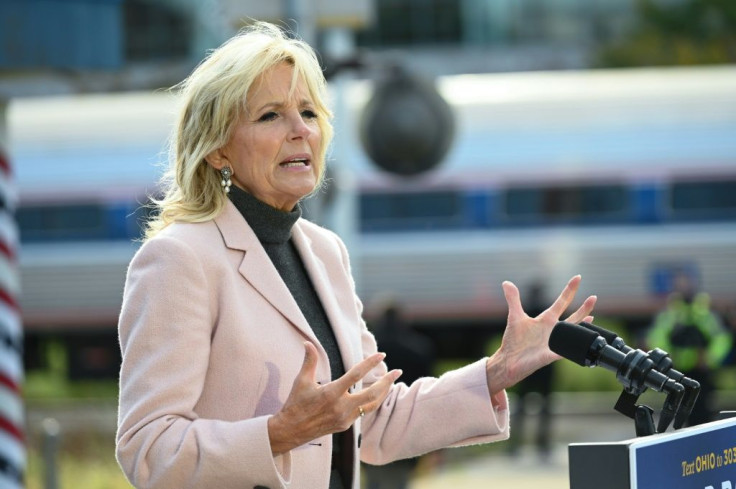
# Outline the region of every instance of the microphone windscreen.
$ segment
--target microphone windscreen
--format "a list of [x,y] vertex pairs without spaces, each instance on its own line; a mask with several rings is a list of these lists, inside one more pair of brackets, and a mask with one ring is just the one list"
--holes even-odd
[[615,341],[618,336],[617,334],[613,332],[591,323],[585,322],[581,322],[580,325],[590,330],[596,332],[600,336],[601,336],[606,340],[607,344],[611,345]]
[[595,341],[599,336],[597,333],[586,328],[575,324],[563,321],[559,321],[552,330],[548,344],[551,350],[559,355],[572,361],[582,366],[587,366],[586,362],[591,347]]

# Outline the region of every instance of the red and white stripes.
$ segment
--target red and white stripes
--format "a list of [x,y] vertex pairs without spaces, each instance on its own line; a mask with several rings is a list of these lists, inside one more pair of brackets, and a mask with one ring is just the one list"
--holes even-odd
[[16,200],[13,184],[11,166],[7,153],[3,131],[6,105],[0,101],[0,488],[22,488],[26,461],[23,406],[20,388],[23,378],[23,335],[18,298],[20,294],[19,274],[17,265],[18,231],[13,216]]

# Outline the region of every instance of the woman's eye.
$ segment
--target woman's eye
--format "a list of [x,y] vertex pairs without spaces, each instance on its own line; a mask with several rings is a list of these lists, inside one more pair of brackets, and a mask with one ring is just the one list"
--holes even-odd
[[312,110],[306,109],[308,110],[303,110],[301,113],[303,118],[308,119],[314,119],[318,117],[316,113]]
[[275,112],[268,112],[259,117],[258,121],[262,122],[274,120],[276,118],[278,114]]

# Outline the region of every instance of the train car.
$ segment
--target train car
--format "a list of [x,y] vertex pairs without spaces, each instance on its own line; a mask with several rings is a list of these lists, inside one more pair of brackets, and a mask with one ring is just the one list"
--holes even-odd
[[[326,192],[349,195],[359,205],[348,241],[359,290],[370,314],[374,299],[388,295],[399,301],[414,324],[442,332],[484,330],[502,324],[506,311],[500,283],[512,279],[523,291],[533,283],[544,282],[549,301],[573,274],[583,274],[582,295],[598,294],[597,313],[642,326],[660,306],[676,270],[691,272],[717,303],[736,300],[736,101],[736,67],[717,67],[512,73],[454,76],[437,79],[438,89],[453,108],[457,125],[455,140],[443,163],[436,170],[406,179],[378,170],[365,154],[358,138],[361,109],[372,93],[370,80],[345,84],[335,96],[345,104],[342,120],[336,121],[340,148],[331,164],[358,184],[352,189]],[[136,249],[147,198],[156,192],[176,102],[169,94],[162,92],[14,100],[9,109],[10,144],[20,198],[22,306],[25,328],[32,333],[115,330],[126,266]]]
[[599,295],[597,314],[616,317],[637,326],[646,325],[670,289],[672,274],[682,271],[692,274],[718,305],[736,298],[736,125],[736,70],[732,67],[711,68],[532,73],[458,76],[441,80],[440,89],[456,110],[459,127],[456,141],[440,170],[409,182],[365,169],[362,175],[360,260],[365,298],[389,286],[416,316],[448,324],[458,318],[503,317],[506,310],[499,283],[509,278],[523,288],[543,281],[550,302],[568,277],[579,272],[584,278],[582,293]]

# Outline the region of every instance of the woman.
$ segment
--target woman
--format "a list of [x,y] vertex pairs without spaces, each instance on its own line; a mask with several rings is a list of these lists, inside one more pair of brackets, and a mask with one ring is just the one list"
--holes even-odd
[[[377,465],[444,447],[496,441],[509,436],[506,388],[557,357],[545,346],[551,329],[573,299],[581,278],[575,276],[550,308],[535,319],[525,316],[516,287],[508,281],[502,285],[509,307],[509,319],[502,346],[495,354],[437,379],[421,379],[410,386],[396,382],[401,371],[387,371],[374,340],[361,318],[362,306],[355,294],[346,249],[336,235],[300,218],[299,201],[320,186],[332,131],[325,101],[325,81],[312,49],[268,24],[257,24],[216,49],[181,85],[183,104],[172,141],[168,191],[159,204],[160,212],[149,224],[146,240],[129,266],[119,326],[123,357],[116,455],[130,481],[138,488],[359,488],[358,460]],[[585,320],[596,300],[591,296],[568,320]]]

